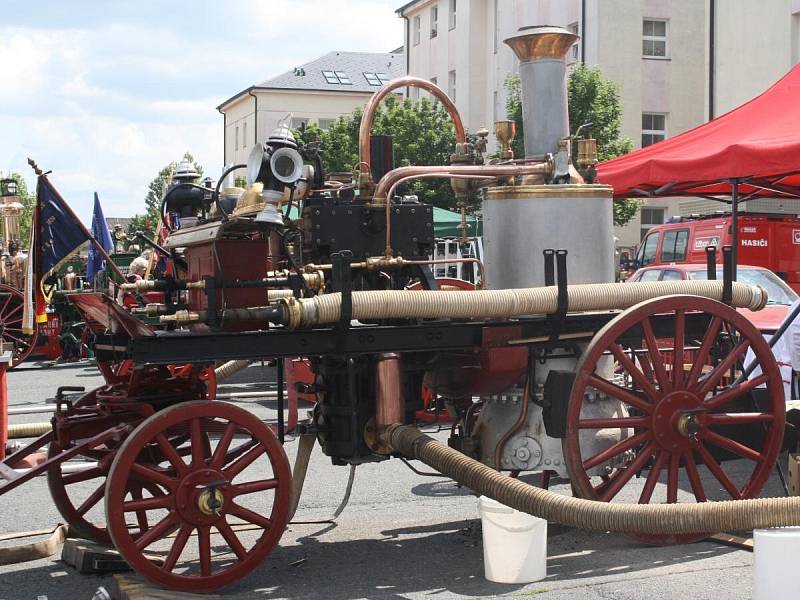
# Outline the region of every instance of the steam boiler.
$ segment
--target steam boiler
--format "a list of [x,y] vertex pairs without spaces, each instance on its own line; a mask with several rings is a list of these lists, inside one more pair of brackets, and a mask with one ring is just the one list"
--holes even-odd
[[[127,309],[103,294],[73,294],[69,300],[100,326],[95,351],[107,384],[76,402],[59,404],[52,433],[36,442],[50,445],[49,476],[54,499],[68,522],[84,535],[113,544],[134,569],[161,586],[188,591],[211,591],[232,583],[256,568],[277,542],[298,505],[311,449],[317,442],[334,465],[356,465],[401,455],[422,461],[473,490],[508,505],[567,525],[626,533],[649,543],[686,542],[714,531],[800,523],[800,504],[790,499],[757,499],[782,446],[785,414],[781,378],[767,342],[735,308],[761,309],[768,301],[765,290],[729,280],[614,284],[612,191],[572,165],[572,146],[578,143],[583,166],[592,166],[593,140],[574,140],[568,123],[565,56],[578,37],[557,27],[536,27],[506,40],[521,61],[526,157],[512,156],[512,123],[497,123],[500,157],[486,161],[486,131],[469,140],[455,105],[436,84],[409,76],[394,80],[375,93],[365,108],[360,129],[358,175],[346,183],[325,176],[318,143],[299,143],[284,123],[254,147],[247,161],[224,171],[213,191],[182,180],[163,198],[162,215],[170,234],[154,248],[173,266],[172,274],[118,286],[136,299],[157,291],[164,299]],[[451,115],[457,142],[450,165],[372,169],[371,125],[378,106],[389,93],[411,85],[430,92]],[[479,263],[481,279],[472,290],[443,287],[433,276],[433,206],[394,198],[402,182],[427,178],[449,178],[463,212],[468,192],[481,191],[485,257],[459,259]],[[267,425],[240,407],[213,400],[213,374],[258,359],[277,361],[279,422]],[[301,435],[294,470],[281,449],[285,431],[284,360],[306,358],[312,375],[297,388],[315,400],[308,420],[291,423]],[[447,407],[454,420],[447,445],[430,438],[412,425],[428,396]],[[96,498],[74,499],[63,462],[77,455],[100,457],[97,470],[83,477],[97,482]],[[515,479],[523,471],[570,478],[576,497],[559,496]],[[638,475],[646,477],[636,505],[613,502]],[[227,174],[244,168],[249,185],[235,200],[234,188],[222,189]],[[734,502],[719,503],[698,470],[708,473]],[[89,517],[85,507],[105,497],[105,520]],[[733,474],[724,467],[729,458],[743,458],[747,466]],[[679,501],[679,481],[686,481],[692,502]],[[157,330],[143,325],[143,317],[160,320]],[[183,551],[195,539],[198,560]],[[152,549],[163,550],[163,561],[152,560]],[[13,455],[3,464],[11,468],[21,457]],[[254,464],[264,470],[245,476]]]

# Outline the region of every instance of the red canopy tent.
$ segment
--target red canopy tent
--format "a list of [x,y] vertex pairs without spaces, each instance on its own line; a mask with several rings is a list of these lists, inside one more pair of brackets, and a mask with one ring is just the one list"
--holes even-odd
[[623,156],[602,163],[597,166],[598,182],[613,186],[614,198],[677,196],[696,196],[727,202],[732,205],[734,247],[733,254],[735,266],[738,231],[738,203],[757,197],[800,198],[800,63],[790,72],[759,96],[721,116],[682,134]]
[[717,118],[675,137],[597,165],[598,181],[613,186],[615,197],[698,196],[722,200],[733,193],[733,184],[737,182],[741,201],[757,196],[784,197],[800,197],[800,64],[761,95]]

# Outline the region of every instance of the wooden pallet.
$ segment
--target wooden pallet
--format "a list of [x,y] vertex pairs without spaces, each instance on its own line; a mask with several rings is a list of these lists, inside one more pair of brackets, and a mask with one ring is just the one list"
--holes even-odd
[[114,600],[200,600],[222,600],[222,596],[210,594],[202,594],[202,595],[165,590],[157,587],[147,582],[139,576],[134,574],[115,574],[111,592]]
[[[61,557],[63,562],[75,568],[78,572],[87,574],[123,572],[131,570],[127,563],[116,550],[84,539],[68,539],[64,544]],[[152,556],[147,557],[158,564],[163,564],[163,559]]]

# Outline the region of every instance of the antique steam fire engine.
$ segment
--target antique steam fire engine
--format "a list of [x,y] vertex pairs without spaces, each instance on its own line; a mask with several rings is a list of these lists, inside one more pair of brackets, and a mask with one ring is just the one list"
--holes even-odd
[[[209,591],[231,583],[254,569],[276,544],[298,504],[309,453],[316,439],[335,465],[352,465],[400,454],[420,459],[479,493],[555,521],[588,528],[624,532],[650,542],[688,541],[720,529],[800,523],[800,506],[791,499],[744,500],[758,496],[781,449],[785,417],[781,378],[767,343],[735,307],[757,310],[768,301],[762,289],[725,280],[614,285],[611,189],[591,181],[591,140],[579,140],[586,179],[572,166],[565,86],[565,56],[577,36],[556,27],[526,29],[507,41],[521,60],[526,157],[515,159],[509,150],[510,123],[500,123],[495,130],[503,146],[500,158],[485,165],[482,142],[469,143],[455,106],[437,86],[408,76],[386,84],[368,103],[361,125],[359,177],[353,184],[326,180],[318,147],[299,144],[284,125],[254,148],[246,165],[248,189],[239,197],[222,188],[225,172],[213,193],[189,180],[177,182],[165,196],[162,211],[171,232],[160,250],[174,267],[173,275],[121,285],[128,294],[160,294],[158,300],[127,311],[116,300],[100,294],[76,294],[70,298],[91,319],[105,326],[94,351],[108,383],[74,403],[61,402],[52,431],[30,447],[51,446],[47,468],[53,497],[70,525],[87,537],[113,543],[128,562],[146,578],[176,590]],[[449,178],[463,207],[468,191],[483,187],[484,249],[481,278],[476,290],[441,289],[432,274],[433,210],[427,203],[395,201],[394,188],[413,178]],[[452,115],[457,141],[451,165],[378,169],[369,131],[376,107],[388,93],[405,86],[419,86],[434,95]],[[270,427],[243,409],[213,399],[215,363],[277,358],[279,422]],[[316,400],[309,420],[299,424],[302,439],[293,473],[283,451],[283,359],[306,357],[314,377],[298,385]],[[448,446],[432,440],[411,425],[426,392],[445,404],[456,418]],[[571,480],[577,498],[558,496],[506,476],[523,471],[553,473]],[[646,477],[637,505],[608,504],[639,473]],[[63,468],[73,456],[91,457],[98,465],[91,471],[70,474]],[[716,498],[700,473],[708,473],[737,503],[704,503]],[[77,481],[98,484],[88,499],[72,497]],[[723,467],[728,458],[743,458],[747,467],[733,474]],[[162,327],[155,331],[141,323],[140,317],[159,318]],[[6,491],[33,475],[7,476]],[[11,469],[29,449],[4,461],[4,473]],[[105,513],[91,513],[103,497]],[[744,365],[748,348],[756,359]]]

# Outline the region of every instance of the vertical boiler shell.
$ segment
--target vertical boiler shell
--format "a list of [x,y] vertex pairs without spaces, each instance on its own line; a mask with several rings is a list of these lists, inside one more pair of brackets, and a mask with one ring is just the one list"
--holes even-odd
[[487,289],[501,289],[545,286],[543,249],[567,249],[568,282],[572,284],[614,282],[614,247],[612,188],[602,185],[568,184],[564,185],[528,185],[491,188],[486,192],[483,203],[483,242]]

